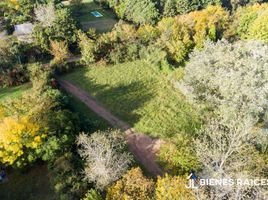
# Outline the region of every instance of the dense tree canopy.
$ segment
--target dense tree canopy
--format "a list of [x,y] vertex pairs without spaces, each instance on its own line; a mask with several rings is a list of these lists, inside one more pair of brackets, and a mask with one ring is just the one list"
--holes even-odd
[[[202,164],[202,176],[218,178],[227,177],[252,177],[265,176],[262,172],[266,170],[267,166],[263,158],[266,154],[262,147],[267,140],[265,139],[266,135],[266,121],[268,86],[267,78],[268,74],[267,64],[268,60],[268,47],[264,43],[254,41],[231,44],[225,41],[221,41],[215,44],[211,42],[207,42],[203,50],[194,52],[189,62],[186,66],[186,74],[182,81],[178,85],[180,89],[188,98],[194,100],[199,106],[205,106],[208,110],[213,111],[206,120],[206,125],[199,131],[199,136],[195,141],[195,146],[198,158]],[[209,190],[213,197],[243,198],[249,195],[252,198],[265,195],[264,191],[260,188],[248,187],[243,188],[237,187],[225,187],[219,188],[211,186]]]

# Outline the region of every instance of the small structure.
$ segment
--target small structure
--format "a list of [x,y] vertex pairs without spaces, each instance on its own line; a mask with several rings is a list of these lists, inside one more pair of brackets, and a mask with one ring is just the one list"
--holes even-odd
[[28,22],[28,23],[21,24],[19,25],[15,25],[14,28],[15,29],[13,33],[13,35],[17,37],[19,41],[28,42],[26,43],[31,43],[32,41],[32,34],[34,26],[33,24]]
[[92,15],[98,18],[98,17],[102,17],[103,16],[100,12],[96,11],[94,11],[90,13],[92,14]]

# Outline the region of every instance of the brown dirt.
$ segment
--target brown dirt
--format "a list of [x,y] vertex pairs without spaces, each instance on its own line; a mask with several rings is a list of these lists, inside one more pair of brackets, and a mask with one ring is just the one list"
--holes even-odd
[[129,125],[123,121],[122,121],[116,117],[108,110],[94,99],[90,94],[67,81],[61,78],[58,79],[58,80],[62,88],[68,92],[75,96],[88,106],[94,112],[104,119],[114,127],[123,130],[126,134],[126,139],[129,149],[133,153],[135,157],[147,170],[150,173],[155,177],[163,175],[162,169],[160,167],[156,162],[155,159],[156,152],[160,149],[161,141],[157,139],[153,139],[146,135],[139,133],[135,132],[133,128]]

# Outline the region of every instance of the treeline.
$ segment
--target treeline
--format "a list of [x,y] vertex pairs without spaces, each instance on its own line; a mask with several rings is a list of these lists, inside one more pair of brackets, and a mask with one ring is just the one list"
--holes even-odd
[[109,63],[116,63],[134,60],[140,58],[145,60],[162,68],[170,68],[183,65],[188,59],[190,54],[194,48],[201,49],[207,40],[216,41],[224,38],[230,41],[243,40],[258,40],[267,41],[268,38],[266,32],[268,27],[266,22],[267,18],[268,4],[254,4],[256,5],[243,7],[239,8],[234,14],[230,15],[227,10],[219,6],[209,6],[203,10],[191,12],[187,14],[174,17],[166,17],[161,20],[155,25],[146,24],[139,27],[120,21],[112,31],[101,35],[97,35],[91,31],[84,33],[80,32],[78,35],[81,52],[83,56],[82,60],[88,64],[94,61]]
[[149,23],[153,24],[160,20],[161,18],[166,17],[175,16],[179,14],[185,14],[194,11],[204,9],[210,5],[218,5],[223,7],[231,11],[235,10],[241,6],[251,5],[257,3],[261,3],[268,2],[265,0],[258,0],[260,1],[253,0],[249,0],[245,1],[241,0],[237,1],[229,0],[207,0],[203,1],[199,0],[94,0],[104,6],[105,5],[111,7],[116,13],[119,18],[131,21],[137,24],[142,24]]

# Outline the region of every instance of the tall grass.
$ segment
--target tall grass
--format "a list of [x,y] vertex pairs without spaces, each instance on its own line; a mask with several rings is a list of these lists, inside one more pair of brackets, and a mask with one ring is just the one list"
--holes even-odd
[[91,66],[79,70],[71,74],[65,76],[65,78],[81,88],[87,91],[106,107],[114,113],[118,117],[132,125],[137,131],[152,135],[153,136],[167,138],[179,133],[194,133],[195,129],[199,127],[199,117],[197,112],[191,105],[187,103],[183,96],[178,91],[174,89],[168,78],[157,70],[141,61],[137,61],[109,66]]

